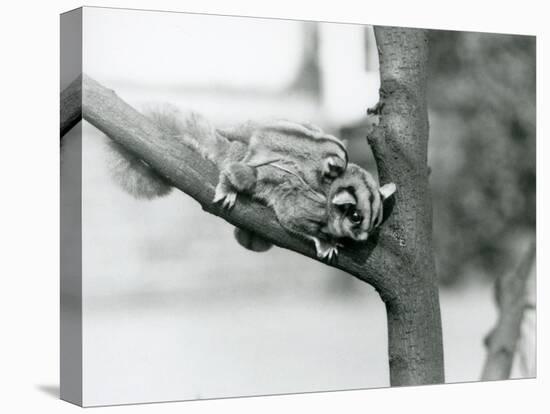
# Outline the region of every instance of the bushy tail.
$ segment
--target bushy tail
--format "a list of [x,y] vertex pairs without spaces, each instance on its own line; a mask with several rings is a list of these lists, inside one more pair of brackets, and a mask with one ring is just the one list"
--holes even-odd
[[[163,133],[166,139],[172,140],[191,148],[204,158],[212,161],[217,164],[226,152],[229,142],[217,133],[215,128],[202,116],[196,113],[190,113],[184,114],[175,107],[167,105],[154,108],[150,107],[144,111],[144,115],[151,119]],[[151,199],[164,196],[171,192],[172,187],[166,179],[155,171],[144,161],[136,157],[123,147],[112,140],[109,140],[109,170],[114,181],[124,190],[138,199]]]
[[271,243],[257,234],[253,232],[236,227],[234,230],[234,235],[238,243],[245,248],[252,251],[259,252],[264,252],[268,250],[272,247],[272,243]]
[[164,196],[170,193],[172,188],[166,180],[152,169],[143,161],[132,154],[116,142],[109,140],[108,144],[109,146],[109,171],[113,180],[125,191],[136,198],[141,199],[151,199]]
[[218,165],[225,157],[229,143],[227,139],[219,134],[214,126],[203,116],[195,112],[188,111],[184,113],[172,106],[168,105],[164,105],[159,109],[149,110],[145,111],[145,115],[153,121],[162,131],[167,139],[172,139],[189,147],[199,154],[203,158],[212,161]]

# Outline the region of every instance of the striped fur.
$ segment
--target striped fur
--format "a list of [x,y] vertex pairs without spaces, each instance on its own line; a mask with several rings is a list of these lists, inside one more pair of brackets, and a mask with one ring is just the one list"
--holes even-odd
[[[325,221],[326,209],[326,194],[332,181],[344,172],[348,161],[347,151],[342,141],[332,135],[326,134],[319,128],[310,124],[292,122],[279,120],[261,124],[250,122],[230,129],[218,130],[220,135],[233,142],[247,143],[246,153],[242,159],[228,158],[224,161],[214,200],[229,208],[234,205],[237,193],[246,193],[272,207],[281,225],[288,231],[306,238],[319,234]],[[259,240],[259,235],[241,230],[237,239],[245,248],[258,251],[265,251],[269,245],[267,241]]]
[[332,185],[328,197],[329,203],[327,224],[323,231],[327,236],[336,239],[350,239],[358,241],[365,241],[373,230],[381,224],[383,217],[383,201],[395,192],[395,186],[392,182],[380,188],[370,173],[357,165],[350,163],[344,175],[335,180]]

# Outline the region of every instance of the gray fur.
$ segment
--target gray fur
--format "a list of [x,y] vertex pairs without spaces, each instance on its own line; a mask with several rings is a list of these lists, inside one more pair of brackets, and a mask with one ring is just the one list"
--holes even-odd
[[[287,121],[276,121],[262,125],[249,123],[229,131],[225,130],[220,134],[248,145],[243,158],[224,159],[214,202],[222,202],[225,207],[230,208],[234,205],[237,193],[245,193],[271,207],[274,211],[280,223],[287,231],[305,238],[319,235],[326,220],[327,194],[331,181],[344,171],[347,163],[347,153],[342,142],[334,137],[323,133],[321,129],[307,124],[298,124]],[[255,181],[253,186],[250,182],[251,174],[242,174],[249,167],[255,170]],[[253,234],[241,239],[247,242],[242,244],[249,249],[253,244]],[[264,248],[266,241],[256,242]]]

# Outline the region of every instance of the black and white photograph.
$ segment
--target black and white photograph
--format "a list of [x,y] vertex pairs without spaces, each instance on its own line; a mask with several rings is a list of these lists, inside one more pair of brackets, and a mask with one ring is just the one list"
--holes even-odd
[[60,15],[61,74],[60,91],[60,297],[60,398],[84,407],[537,378],[536,223],[536,36],[527,35],[159,11],[82,7]]

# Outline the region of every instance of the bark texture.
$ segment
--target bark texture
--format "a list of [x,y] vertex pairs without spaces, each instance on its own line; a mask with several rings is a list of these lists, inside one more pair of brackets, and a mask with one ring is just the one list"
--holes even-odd
[[443,351],[439,299],[432,244],[432,213],[428,179],[429,173],[427,157],[429,124],[427,112],[426,89],[428,42],[426,31],[416,29],[375,27],[375,34],[379,53],[381,84],[379,105],[380,123],[368,137],[375,157],[381,182],[395,182],[397,186],[394,209],[383,229],[381,239],[387,247],[382,254],[382,270],[385,279],[384,288],[379,291],[387,309],[389,354],[391,385],[444,383]]
[[[381,183],[394,181],[398,188],[393,205],[388,208],[389,218],[365,244],[357,244],[342,249],[337,261],[331,264],[372,285],[380,294],[386,305],[388,320],[390,377],[392,385],[413,385],[443,382],[443,358],[440,315],[432,246],[431,205],[428,187],[427,149],[428,127],[425,87],[426,77],[427,40],[425,31],[419,30],[376,27],[382,80],[380,124],[369,138],[377,161]],[[117,96],[115,92],[106,88],[84,74],[67,91],[82,91],[82,110],[74,93],[62,93],[62,132],[82,115],[86,120],[148,164],[177,188],[194,198],[205,211],[218,216],[236,226],[254,231],[278,246],[292,250],[317,260],[313,245],[289,234],[280,226],[273,212],[269,208],[240,195],[235,206],[230,212],[212,203],[218,176],[217,166],[203,159],[191,149],[167,139],[153,123]]]

